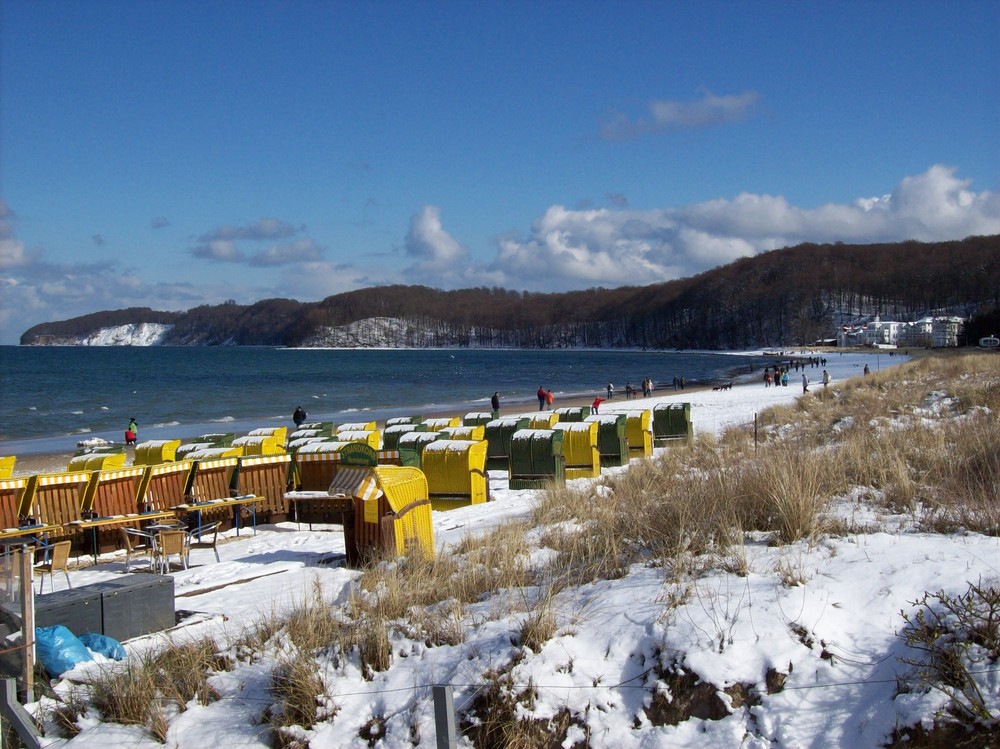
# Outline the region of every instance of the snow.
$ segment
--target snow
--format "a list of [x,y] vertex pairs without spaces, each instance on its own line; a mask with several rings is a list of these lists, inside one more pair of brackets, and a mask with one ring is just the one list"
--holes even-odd
[[[857,504],[861,494],[838,498],[833,511],[856,522],[876,522],[881,531],[774,547],[763,538],[748,538],[743,548],[746,576],[719,571],[678,583],[666,581],[663,569],[636,564],[621,578],[560,589],[548,604],[556,614],[556,634],[516,663],[512,635],[532,612],[536,590],[502,592],[464,609],[465,637],[461,644],[435,646],[394,635],[392,666],[367,681],[357,667],[316,659],[338,713],[302,734],[313,747],[370,746],[359,734],[373,716],[385,719],[385,735],[374,747],[413,747],[412,725],[418,725],[420,746],[436,745],[431,684],[453,684],[456,710],[465,711],[486,681],[485,673],[509,665],[514,683],[533,686],[538,695],[526,717],[547,718],[565,709],[587,722],[588,733],[574,725],[564,745],[587,741],[591,747],[782,747],[879,748],[895,728],[929,718],[945,703],[939,694],[896,694],[898,678],[907,673],[903,612],[915,613],[915,602],[929,590],[963,594],[969,583],[997,580],[1000,539],[975,534],[941,535],[916,532],[908,518],[879,517]],[[259,528],[220,545],[221,564],[207,551],[196,552],[191,569],[174,573],[178,609],[200,613],[175,631],[126,642],[129,654],[136,657],[167,642],[211,635],[224,647],[255,623],[306,600],[318,583],[334,605],[343,605],[360,573],[325,563],[345,547],[340,527],[284,523]],[[268,653],[212,678],[223,699],[209,705],[193,705],[172,719],[165,745],[185,749],[209,746],[268,747],[272,738],[260,717],[274,700],[267,687],[275,653]],[[659,393],[654,398],[605,403],[605,411],[628,411],[679,398],[690,402],[695,432],[719,433],[729,425],[752,424],[757,411],[796,399],[802,389],[753,383],[722,391]],[[681,669],[722,690],[742,683],[759,695],[759,704],[735,706],[731,694],[720,695],[732,712],[718,720],[691,718],[676,725],[657,725],[649,718],[653,690],[663,672]],[[432,514],[437,553],[446,554],[465,538],[510,520],[528,518],[539,491],[509,489],[504,472],[490,471],[491,502]],[[99,723],[91,712],[81,720],[84,730],[72,740],[45,739],[45,745],[101,749],[109,745],[162,746],[139,728]],[[74,587],[117,577],[124,562],[109,556],[96,565],[73,573]],[[834,383],[860,373],[865,357],[834,354],[826,363]],[[992,710],[1000,711],[1000,676],[985,676]],[[58,683],[62,691],[97,665],[84,665]],[[785,676],[783,690],[767,690],[775,673]],[[925,405],[929,413],[945,406],[936,400]],[[544,558],[551,550],[536,548],[532,559]],[[458,747],[472,746],[468,737],[459,736]],[[661,698],[672,699],[660,682]]]
[[97,346],[110,346],[114,345],[129,346],[149,346],[160,345],[167,334],[174,326],[169,324],[139,323],[102,328],[89,335],[81,337],[76,341],[78,345]]

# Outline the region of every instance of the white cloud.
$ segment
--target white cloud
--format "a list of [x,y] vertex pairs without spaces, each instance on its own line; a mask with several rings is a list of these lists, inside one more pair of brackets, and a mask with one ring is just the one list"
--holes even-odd
[[288,265],[319,260],[322,256],[323,250],[313,239],[307,237],[288,243],[279,243],[274,245],[266,250],[256,253],[248,258],[249,265],[260,266]]
[[733,198],[644,211],[615,208],[575,210],[554,204],[534,221],[525,235],[498,238],[495,257],[488,263],[476,262],[463,244],[442,225],[440,208],[425,205],[413,216],[402,246],[411,266],[384,262],[385,255],[369,255],[370,263],[338,264],[322,260],[323,249],[311,238],[305,237],[250,254],[241,251],[236,239],[214,238],[190,250],[204,259],[264,267],[267,277],[262,286],[239,285],[226,273],[194,278],[186,283],[153,283],[134,273],[121,271],[114,261],[60,266],[44,262],[41,251],[28,251],[11,229],[13,213],[0,203],[0,341],[12,344],[25,329],[38,322],[64,319],[99,310],[143,305],[170,311],[233,298],[242,303],[275,296],[314,300],[353,289],[392,283],[423,283],[447,289],[481,285],[554,292],[595,286],[644,285],[690,276],[744,256],[804,242],[940,241],[1000,232],[1000,196],[989,191],[977,192],[950,167],[935,165],[922,174],[906,177],[888,194],[810,208],[795,207],[783,196],[742,193]]
[[737,95],[716,96],[705,89],[700,100],[692,101],[655,100],[648,103],[648,115],[633,119],[621,113],[615,115],[600,130],[601,137],[607,140],[624,140],[662,131],[692,129],[739,121],[746,117],[760,97],[755,91],[747,91]]
[[297,232],[290,224],[275,218],[262,218],[253,224],[244,226],[237,226],[225,225],[217,228],[203,235],[198,240],[203,243],[209,243],[216,240],[225,240],[229,241],[236,240],[265,241],[285,238],[293,235]]
[[466,248],[443,228],[438,207],[425,204],[418,213],[411,217],[409,230],[404,240],[404,250],[407,257],[412,258],[415,262],[404,270],[404,275],[413,282],[430,283],[436,286],[454,286],[470,282],[469,254]]
[[228,262],[237,263],[242,262],[246,259],[244,254],[240,252],[233,241],[217,239],[196,246],[191,249],[191,254],[195,257],[220,262]]
[[417,259],[419,266],[429,269],[437,269],[444,268],[453,263],[464,260],[467,255],[466,249],[447,232],[443,229],[440,214],[440,209],[435,206],[427,205],[411,218],[410,228],[404,243],[406,254]]
[[681,207],[646,211],[612,210],[570,210],[558,205],[550,208],[534,222],[527,238],[501,238],[497,257],[490,268],[500,285],[537,290],[563,290],[595,285],[650,284],[689,276],[742,257],[804,242],[823,242],[942,241],[976,235],[1000,233],[1000,196],[988,191],[976,193],[969,190],[970,182],[956,178],[954,168],[937,165],[922,174],[903,179],[890,195],[856,200],[849,204],[829,204],[810,209],[790,205],[784,197],[743,193],[732,199],[719,199]]

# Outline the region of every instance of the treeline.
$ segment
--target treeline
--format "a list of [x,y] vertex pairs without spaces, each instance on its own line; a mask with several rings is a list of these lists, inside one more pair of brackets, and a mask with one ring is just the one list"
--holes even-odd
[[804,244],[742,259],[690,278],[655,285],[556,293],[528,293],[488,287],[446,291],[419,286],[374,287],[336,295],[312,304],[277,298],[242,306],[231,302],[174,313],[141,308],[96,313],[66,321],[40,324],[22,334],[22,345],[87,334],[100,328],[144,321],[174,325],[163,342],[174,345],[359,345],[357,335],[344,333],[353,322],[390,317],[404,322],[396,340],[419,345],[507,347],[622,347],[722,349],[801,344],[832,336],[844,321],[878,314],[884,319],[904,319],[945,310],[966,315],[1000,308],[1000,236],[984,236],[949,242],[930,243],[910,242],[864,245]]

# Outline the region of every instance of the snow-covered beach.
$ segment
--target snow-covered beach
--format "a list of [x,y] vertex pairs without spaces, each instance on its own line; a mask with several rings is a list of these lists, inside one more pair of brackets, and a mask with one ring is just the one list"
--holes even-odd
[[[933,715],[944,701],[936,692],[897,695],[897,682],[910,668],[900,660],[908,654],[899,631],[925,591],[964,592],[970,583],[997,580],[1000,540],[974,533],[942,535],[916,531],[909,515],[877,517],[880,530],[776,546],[752,537],[744,543],[745,576],[718,570],[683,584],[684,602],[665,603],[678,592],[656,566],[635,565],[621,578],[565,588],[555,594],[556,632],[534,653],[513,645],[511,636],[525,619],[525,610],[498,613],[502,595],[465,608],[460,644],[431,646],[415,638],[393,637],[391,666],[373,674],[316,658],[337,715],[302,733],[303,744],[315,747],[403,747],[436,745],[431,685],[452,684],[456,709],[461,713],[484,688],[488,671],[510,666],[509,678],[536,691],[529,718],[551,718],[563,712],[585,717],[586,729],[571,725],[563,746],[626,747],[881,747],[895,729]],[[325,563],[345,546],[340,526],[306,527],[282,522],[220,544],[221,564],[207,552],[195,552],[191,569],[175,572],[176,608],[192,614],[174,631],[125,643],[132,657],[157,648],[165,641],[213,636],[223,650],[256,622],[308,600],[318,585],[333,602],[345,603],[360,572]],[[243,747],[271,747],[271,728],[260,720],[275,699],[267,688],[276,653],[267,653],[211,678],[222,699],[172,715],[165,745],[185,749],[218,743]],[[662,399],[690,401],[695,434],[721,434],[728,426],[752,425],[756,414],[769,407],[792,402],[803,393],[800,377],[785,387],[743,384],[728,390],[656,393],[651,399],[615,399],[602,405],[602,413],[644,407]],[[502,522],[529,516],[541,492],[509,489],[504,472],[490,472],[492,502],[433,514],[435,544],[440,554]],[[691,718],[674,725],[654,718],[658,675],[667,661],[707,684],[731,713]],[[80,733],[71,740],[44,739],[48,747],[163,746],[140,727],[104,723],[91,711],[79,719]],[[870,354],[826,354],[833,387],[875,365]],[[115,578],[125,570],[122,559],[109,556],[71,573],[74,587]],[[846,496],[834,499],[835,511],[861,525],[876,520],[865,506]],[[984,676],[992,710],[1000,709],[1000,673]],[[65,694],[88,668],[106,667],[97,662],[66,674],[55,688]],[[808,369],[811,390],[821,389],[821,367]],[[742,701],[737,685],[754,685],[755,700]],[[458,746],[473,746],[467,736],[459,736]],[[786,583],[791,570],[802,584]],[[380,726],[377,737],[369,735],[373,721]]]

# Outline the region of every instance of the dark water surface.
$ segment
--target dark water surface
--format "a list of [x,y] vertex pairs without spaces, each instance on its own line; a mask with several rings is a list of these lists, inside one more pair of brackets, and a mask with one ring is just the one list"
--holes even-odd
[[463,413],[472,410],[487,410],[490,396],[498,390],[505,406],[532,405],[538,385],[553,389],[557,398],[601,392],[610,380],[620,392],[628,381],[637,387],[646,376],[665,387],[677,375],[692,383],[730,378],[734,372],[748,372],[750,363],[763,367],[763,358],[728,354],[591,350],[493,350],[471,349],[394,350],[296,349],[244,347],[32,347],[0,346],[0,454],[70,450],[79,439],[92,436],[119,441],[130,417],[135,416],[140,426],[139,439],[186,438],[208,431],[244,432],[257,427],[291,425],[290,414],[296,405],[303,405],[311,419],[332,421],[381,420],[393,416],[427,411]]

